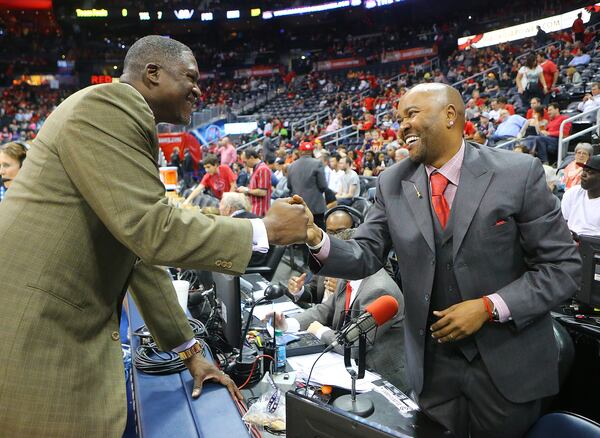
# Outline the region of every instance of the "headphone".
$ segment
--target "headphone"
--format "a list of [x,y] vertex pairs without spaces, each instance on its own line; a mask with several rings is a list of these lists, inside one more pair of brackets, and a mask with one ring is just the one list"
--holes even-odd
[[326,221],[331,214],[338,211],[342,211],[350,215],[353,223],[352,227],[355,228],[359,226],[364,220],[364,217],[362,213],[356,209],[349,206],[340,205],[327,210],[324,215]]

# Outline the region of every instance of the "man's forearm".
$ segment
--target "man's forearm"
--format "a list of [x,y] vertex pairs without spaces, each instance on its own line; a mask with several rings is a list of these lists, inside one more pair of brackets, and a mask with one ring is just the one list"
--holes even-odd
[[267,193],[267,190],[263,189],[249,189],[247,192],[247,194],[254,196],[261,197],[265,197]]

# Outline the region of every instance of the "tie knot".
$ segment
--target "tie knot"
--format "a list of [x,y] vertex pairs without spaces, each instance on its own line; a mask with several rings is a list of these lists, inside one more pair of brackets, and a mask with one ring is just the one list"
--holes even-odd
[[449,180],[445,176],[438,172],[434,172],[436,173],[431,174],[430,179],[432,194],[432,196],[442,196],[449,182]]

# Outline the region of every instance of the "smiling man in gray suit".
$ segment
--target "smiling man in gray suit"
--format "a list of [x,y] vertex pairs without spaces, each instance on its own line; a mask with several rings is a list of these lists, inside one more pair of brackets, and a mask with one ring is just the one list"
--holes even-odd
[[375,203],[365,223],[358,228],[352,240],[346,242],[331,238],[313,226],[309,229],[308,242],[314,255],[312,268],[320,274],[352,279],[363,278],[379,270],[392,246],[397,254],[405,302],[405,344],[409,377],[416,398],[422,409],[460,437],[521,437],[540,414],[540,399],[558,392],[558,350],[553,333],[549,310],[575,293],[580,275],[580,258],[561,214],[558,202],[547,189],[541,163],[531,156],[481,147],[463,140],[464,104],[456,89],[440,84],[422,84],[411,89],[400,101],[399,109],[402,119],[400,133],[410,152],[410,158],[390,168],[379,178]]

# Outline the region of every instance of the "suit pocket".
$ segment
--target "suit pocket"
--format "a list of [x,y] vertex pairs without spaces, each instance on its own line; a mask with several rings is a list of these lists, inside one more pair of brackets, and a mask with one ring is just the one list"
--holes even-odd
[[505,236],[509,236],[515,232],[516,228],[516,224],[513,218],[509,216],[504,223],[498,224],[482,229],[480,233],[481,240],[492,240],[504,237]]
[[44,294],[50,297],[79,311],[83,311],[83,307],[55,293],[55,292],[43,289],[30,284],[25,285],[31,290],[40,293]]

